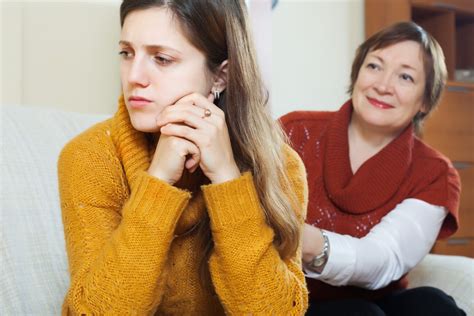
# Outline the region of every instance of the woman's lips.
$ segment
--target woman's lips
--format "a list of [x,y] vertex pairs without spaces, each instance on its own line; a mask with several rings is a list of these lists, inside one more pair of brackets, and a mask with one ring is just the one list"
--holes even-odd
[[373,98],[367,97],[368,101],[374,106],[381,109],[390,109],[395,107],[391,105],[378,100]]
[[142,97],[133,96],[129,98],[129,106],[134,109],[141,109],[149,105],[152,101]]

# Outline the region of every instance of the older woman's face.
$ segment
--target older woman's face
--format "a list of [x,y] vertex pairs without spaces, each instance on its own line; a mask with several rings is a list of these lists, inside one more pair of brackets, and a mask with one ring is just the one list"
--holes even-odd
[[421,46],[415,41],[405,41],[377,50],[368,53],[359,71],[357,80],[354,86],[352,98],[354,109],[354,114],[361,124],[391,133],[396,133],[405,128],[419,111],[423,111],[423,96],[425,85],[425,74]]
[[212,77],[206,65],[206,57],[186,39],[178,23],[169,10],[161,8],[151,8],[149,9],[133,11],[127,15],[122,28],[120,44],[121,58],[121,82],[126,105],[134,128],[144,132],[156,132],[156,119],[165,107],[173,104],[185,95],[195,92],[208,96],[212,85]]

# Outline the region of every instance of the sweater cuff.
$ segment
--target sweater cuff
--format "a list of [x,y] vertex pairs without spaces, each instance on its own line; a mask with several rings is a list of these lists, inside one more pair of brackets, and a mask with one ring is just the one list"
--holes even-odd
[[188,192],[177,188],[161,180],[154,177],[143,171],[138,175],[136,189],[132,192],[129,200],[124,210],[124,219],[130,221],[135,221],[153,226],[158,226],[159,229],[165,231],[170,229],[174,229],[183,211],[187,206],[192,194]]
[[263,212],[253,180],[253,178],[250,172],[245,172],[241,177],[224,183],[205,185],[201,187],[204,197],[210,219],[212,229],[216,229],[227,226],[236,224],[251,219],[256,222],[265,221]]

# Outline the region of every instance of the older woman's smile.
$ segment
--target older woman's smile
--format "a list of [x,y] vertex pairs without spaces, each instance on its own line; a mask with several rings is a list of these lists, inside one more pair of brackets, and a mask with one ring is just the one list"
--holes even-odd
[[378,108],[383,109],[390,109],[394,108],[394,106],[387,103],[381,101],[377,99],[369,97],[367,97],[367,99],[369,102],[369,103]]

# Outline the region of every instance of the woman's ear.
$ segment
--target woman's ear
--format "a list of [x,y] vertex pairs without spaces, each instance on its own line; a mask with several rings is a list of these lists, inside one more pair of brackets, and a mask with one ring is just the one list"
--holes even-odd
[[226,86],[227,86],[228,74],[228,60],[224,60],[218,68],[217,72],[215,73],[214,78],[212,89],[213,91],[217,91],[220,93],[225,90]]
[[425,104],[423,104],[420,109],[419,112],[424,113],[422,114],[426,114],[430,111],[428,111],[428,106]]

